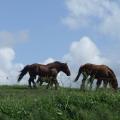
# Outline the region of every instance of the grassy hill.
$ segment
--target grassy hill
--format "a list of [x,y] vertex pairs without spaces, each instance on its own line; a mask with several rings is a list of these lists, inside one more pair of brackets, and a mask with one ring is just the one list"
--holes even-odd
[[1,86],[0,89],[0,120],[120,120],[120,92],[114,92],[110,90],[89,91],[83,92],[78,89],[72,89],[58,88],[60,89],[56,91],[54,90],[46,90],[44,86],[37,89],[30,89],[25,86]]

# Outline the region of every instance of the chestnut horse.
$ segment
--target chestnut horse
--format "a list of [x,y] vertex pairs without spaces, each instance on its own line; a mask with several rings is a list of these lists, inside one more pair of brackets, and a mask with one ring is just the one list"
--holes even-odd
[[75,81],[77,81],[82,73],[83,75],[82,83],[81,85],[81,89],[84,89],[85,87],[85,82],[88,77],[89,76],[90,76],[89,81],[91,82],[91,86],[92,84],[94,79],[97,79],[97,87],[98,89],[103,79],[104,85],[104,87],[107,87],[108,82],[112,88],[116,90],[118,87],[118,83],[116,77],[114,73],[108,66],[104,65],[100,65],[90,64],[89,63],[82,65],[79,69],[79,71],[77,77],[76,76]]
[[49,68],[45,65],[34,63],[36,64],[26,65],[23,69],[23,71],[22,69],[18,79],[18,82],[22,79],[25,74],[29,73],[30,77],[28,81],[29,81],[29,87],[31,87],[31,82],[32,82],[34,87],[36,87],[36,83],[34,82],[34,78],[35,80],[37,75],[43,78],[43,77],[45,78],[49,78],[49,82],[48,83],[47,88],[51,85],[49,84],[53,84],[54,82],[56,90],[58,86],[57,78],[57,74],[61,71],[63,72],[68,76],[70,76],[70,71],[67,64],[65,63],[58,62],[60,63],[56,65],[58,69],[53,68]]
[[[67,63],[62,63],[58,61],[57,61],[50,63],[46,64],[47,68],[52,69],[56,69],[57,70],[57,74],[58,73],[61,71],[65,73],[69,73],[70,75],[70,70],[68,68]],[[37,80],[37,83],[39,83],[40,87],[43,83],[44,82],[48,83],[49,82],[49,78],[46,78],[39,76]],[[63,70],[62,66],[63,67],[66,69],[63,69],[68,71],[63,71],[62,68]],[[61,66],[61,67],[60,68],[60,66]],[[66,67],[67,68],[65,68],[65,67]],[[52,86],[52,83],[51,84]]]

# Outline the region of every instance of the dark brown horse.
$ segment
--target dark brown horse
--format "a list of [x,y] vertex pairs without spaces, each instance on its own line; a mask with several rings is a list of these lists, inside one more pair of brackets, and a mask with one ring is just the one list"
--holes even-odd
[[64,72],[67,76],[70,76],[70,71],[66,63],[55,62],[55,63],[59,63],[54,65],[58,66],[56,68],[58,69],[53,68],[49,68],[45,65],[39,64],[35,63],[37,64],[27,65],[25,66],[21,72],[21,74],[19,76],[18,81],[20,81],[27,72],[28,72],[30,76],[29,81],[29,85],[31,88],[31,82],[32,82],[34,87],[36,87],[36,83],[34,82],[34,78],[35,80],[37,75],[43,78],[44,76],[44,78],[48,78],[50,79],[48,83],[47,88],[51,85],[49,84],[53,84],[54,82],[56,90],[58,85],[57,79],[57,75],[60,71]]
[[89,64],[90,63],[83,65],[79,68],[79,71],[77,77],[75,79],[76,82],[79,78],[82,73],[83,75],[82,83],[81,85],[81,89],[84,89],[85,87],[85,82],[88,77],[89,76],[90,76],[89,81],[91,82],[91,86],[92,84],[94,79],[97,79],[97,87],[98,89],[103,79],[104,85],[106,88],[108,83],[109,83],[113,89],[117,89],[118,87],[118,83],[116,77],[114,73],[108,66],[104,65],[101,65]]
[[[57,74],[58,73],[61,71],[68,74],[66,75],[69,76],[70,75],[70,71],[68,67],[67,63],[62,63],[58,61],[57,61],[50,63],[46,64],[47,68],[52,69],[56,69],[57,70]],[[39,76],[37,82],[38,83],[40,83],[40,87],[43,83],[44,82],[48,83],[49,82],[49,78],[46,78]],[[52,83],[51,84],[52,86]]]

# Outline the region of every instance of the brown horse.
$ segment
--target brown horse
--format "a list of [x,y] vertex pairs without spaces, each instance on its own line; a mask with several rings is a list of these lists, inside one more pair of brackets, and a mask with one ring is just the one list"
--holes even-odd
[[[70,75],[70,71],[67,65],[67,63],[62,63],[58,61],[57,61],[50,63],[46,64],[47,68],[52,69],[56,69],[57,70],[57,74],[58,73],[61,71],[65,73],[69,73],[67,75],[69,76]],[[43,83],[44,82],[48,83],[49,82],[49,78],[46,78],[39,76],[37,82],[38,83],[40,83],[40,87]],[[51,84],[52,86],[52,83]]]
[[45,65],[35,63],[35,64],[30,65],[26,65],[21,72],[20,76],[19,74],[18,82],[22,79],[24,75],[28,72],[30,76],[29,81],[29,85],[31,88],[31,82],[32,82],[34,87],[36,87],[36,82],[35,84],[34,80],[34,78],[35,80],[37,75],[43,78],[44,76],[44,78],[48,78],[50,79],[48,83],[47,88],[51,85],[49,84],[53,84],[54,82],[56,90],[58,85],[57,78],[57,76],[58,72],[62,71],[63,72],[68,76],[70,76],[70,71],[66,63],[62,63],[58,62],[60,63],[56,65],[58,69],[53,68],[49,68]]
[[88,77],[89,76],[90,76],[89,81],[91,82],[91,86],[92,84],[94,79],[97,79],[97,87],[98,89],[103,79],[104,85],[104,87],[107,87],[108,82],[112,87],[113,89],[117,89],[118,87],[118,83],[116,77],[114,73],[108,66],[104,65],[101,65],[89,64],[90,63],[83,65],[79,68],[79,71],[77,77],[75,79],[76,82],[79,78],[82,72],[83,76],[81,87],[81,89],[84,89],[85,87],[85,82]]

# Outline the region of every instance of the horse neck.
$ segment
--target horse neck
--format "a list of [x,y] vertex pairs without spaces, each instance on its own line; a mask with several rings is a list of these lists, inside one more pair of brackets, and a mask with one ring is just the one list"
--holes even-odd
[[53,63],[49,63],[51,64],[47,64],[47,67],[51,69],[54,68],[58,71],[56,72],[60,72],[62,69],[62,65]]

